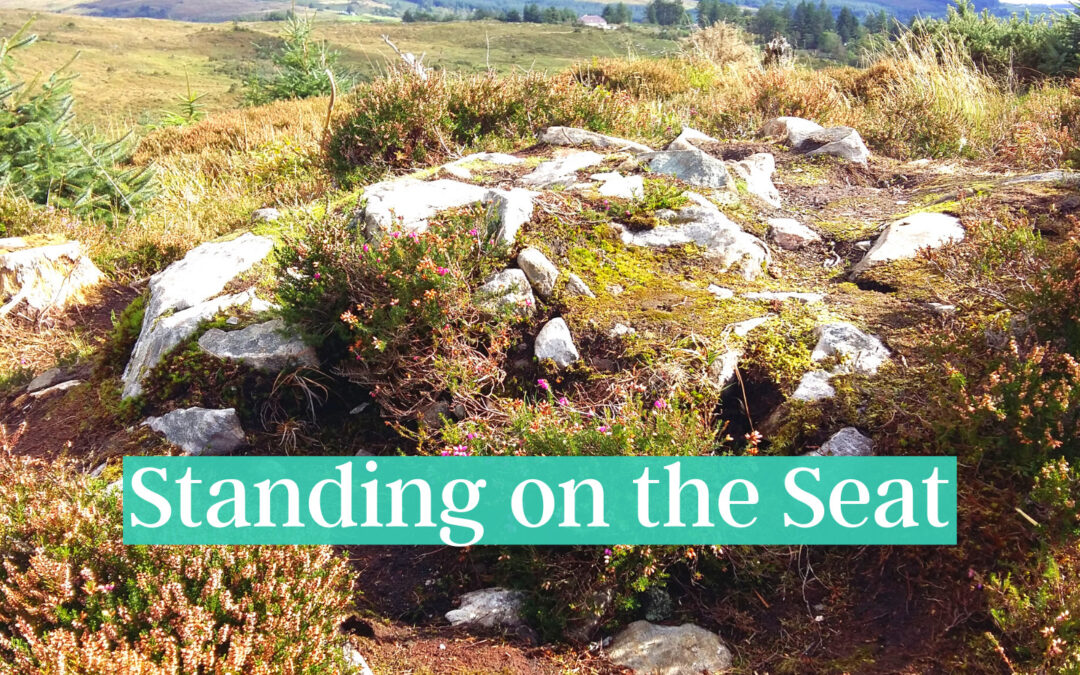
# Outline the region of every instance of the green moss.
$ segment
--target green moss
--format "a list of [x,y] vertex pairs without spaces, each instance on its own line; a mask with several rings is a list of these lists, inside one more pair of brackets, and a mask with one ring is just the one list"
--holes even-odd
[[95,369],[95,376],[100,379],[120,376],[129,359],[131,352],[141,331],[148,294],[144,293],[136,298],[118,315],[112,317],[113,326],[101,350]]

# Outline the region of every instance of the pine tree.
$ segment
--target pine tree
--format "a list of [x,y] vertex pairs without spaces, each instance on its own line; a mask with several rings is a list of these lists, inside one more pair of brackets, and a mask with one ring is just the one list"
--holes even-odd
[[76,75],[65,72],[67,66],[52,73],[40,87],[27,87],[25,83],[16,79],[14,54],[33,45],[38,36],[28,33],[29,22],[13,35],[0,41],[0,177],[0,188],[37,203],[107,218],[134,211],[153,194],[156,188],[155,175],[151,167],[116,169],[117,165],[126,160],[129,154],[128,136],[108,142],[96,142],[75,130],[71,84]]
[[271,57],[277,71],[268,79],[255,73],[246,82],[245,98],[249,104],[260,105],[271,101],[287,99],[299,99],[330,94],[333,87],[329,73],[333,73],[334,79],[340,88],[346,88],[350,78],[347,73],[337,71],[335,67],[339,57],[338,53],[330,49],[324,41],[313,41],[314,18],[292,15],[286,22],[282,34],[282,47]]
[[845,44],[853,39],[856,35],[858,28],[858,20],[850,9],[846,5],[839,12],[836,22],[836,30]]

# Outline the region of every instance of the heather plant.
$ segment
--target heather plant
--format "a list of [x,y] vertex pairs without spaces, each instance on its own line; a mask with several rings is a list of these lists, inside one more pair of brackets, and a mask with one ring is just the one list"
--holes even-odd
[[122,542],[122,512],[119,495],[67,464],[13,456],[5,448],[0,461],[0,673],[196,672],[213,673],[255,672],[332,673],[347,671],[337,628],[350,606],[349,565],[329,547],[244,546],[125,546]]
[[341,370],[354,381],[370,389],[383,409],[406,418],[445,393],[461,403],[471,401],[483,388],[501,380],[501,354],[505,347],[505,320],[483,321],[471,292],[506,260],[482,207],[433,220],[426,231],[390,231],[371,241],[356,238],[348,224],[338,219],[310,225],[305,236],[279,251],[279,292],[286,317],[301,326],[317,340],[325,340],[333,358],[342,359]]
[[326,151],[330,168],[348,180],[367,180],[383,172],[434,164],[464,149],[519,143],[542,128],[553,125],[578,126],[601,132],[622,132],[644,137],[658,132],[669,119],[661,112],[638,105],[630,94],[585,86],[568,74],[554,76],[533,72],[498,76],[491,74],[462,76],[433,71],[426,79],[393,70],[388,75],[357,87],[352,96],[352,109],[336,123]]

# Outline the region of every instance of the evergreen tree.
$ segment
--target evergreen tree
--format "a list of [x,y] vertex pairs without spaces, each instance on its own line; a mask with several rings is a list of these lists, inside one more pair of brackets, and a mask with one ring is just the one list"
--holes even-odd
[[[334,74],[334,79],[340,88],[345,88],[350,78],[346,73],[338,72],[335,68],[339,55],[328,47],[324,41],[315,42],[312,37],[314,22],[312,17],[291,16],[286,22],[282,34],[282,46],[271,58],[277,71],[268,79],[255,72],[247,81],[245,97],[248,104],[259,105],[276,100],[299,99],[331,94],[332,86],[329,72]],[[414,15],[414,20],[420,19],[420,15]]]
[[523,14],[523,21],[531,23],[542,23],[543,19],[541,11],[537,4],[529,4],[524,7]]
[[632,12],[628,6],[622,2],[617,3],[606,4],[602,12],[602,17],[610,24],[629,24],[632,20]]
[[651,0],[646,9],[646,14],[650,23],[666,26],[676,25],[682,22],[685,16],[685,10],[681,0]]
[[857,19],[854,14],[849,8],[845,6],[839,12],[836,22],[836,31],[842,41],[846,44],[856,37],[859,24]]
[[39,87],[28,87],[16,77],[14,54],[33,45],[38,36],[28,33],[29,22],[13,35],[0,41],[0,182],[2,188],[36,203],[69,209],[81,214],[93,213],[108,218],[122,212],[131,212],[152,195],[156,188],[155,176],[151,168],[120,170],[114,168],[128,157],[128,137],[109,142],[96,142],[75,129],[71,84],[76,75],[55,71]]

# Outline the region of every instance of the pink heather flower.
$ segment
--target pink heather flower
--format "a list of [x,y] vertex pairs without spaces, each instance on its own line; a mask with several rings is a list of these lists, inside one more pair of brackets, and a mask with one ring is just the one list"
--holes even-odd
[[469,236],[474,236],[474,237],[478,235],[478,231],[475,227],[468,232]]
[[658,399],[653,403],[654,407],[658,410],[665,410],[668,406],[667,402],[662,399]]
[[558,402],[560,406],[565,406],[569,404],[569,403],[568,399],[564,396],[564,397],[559,397]]
[[537,380],[537,385],[543,390],[547,391],[551,388],[546,380],[541,378]]
[[451,455],[451,451],[447,449],[445,449],[440,452],[441,457],[442,456],[447,456]]
[[476,433],[472,432],[468,432],[465,437],[469,440],[475,440],[478,436]]
[[612,549],[608,548],[606,548],[604,552],[606,556],[611,556],[613,553]]
[[408,232],[408,237],[414,240],[415,241],[419,239],[419,235],[417,232],[413,231],[409,233]]
[[314,279],[318,280],[321,279],[321,273],[317,272],[315,273],[314,274]]
[[437,267],[436,272],[441,276],[445,276],[449,271],[447,268],[443,267]]
[[400,237],[401,233],[396,231],[391,233],[391,237],[396,239]]
[[606,425],[602,425],[596,428],[599,433],[605,434],[609,434],[611,430],[612,429],[608,426]]
[[368,244],[366,242],[362,247],[363,252],[369,252],[370,248]]

